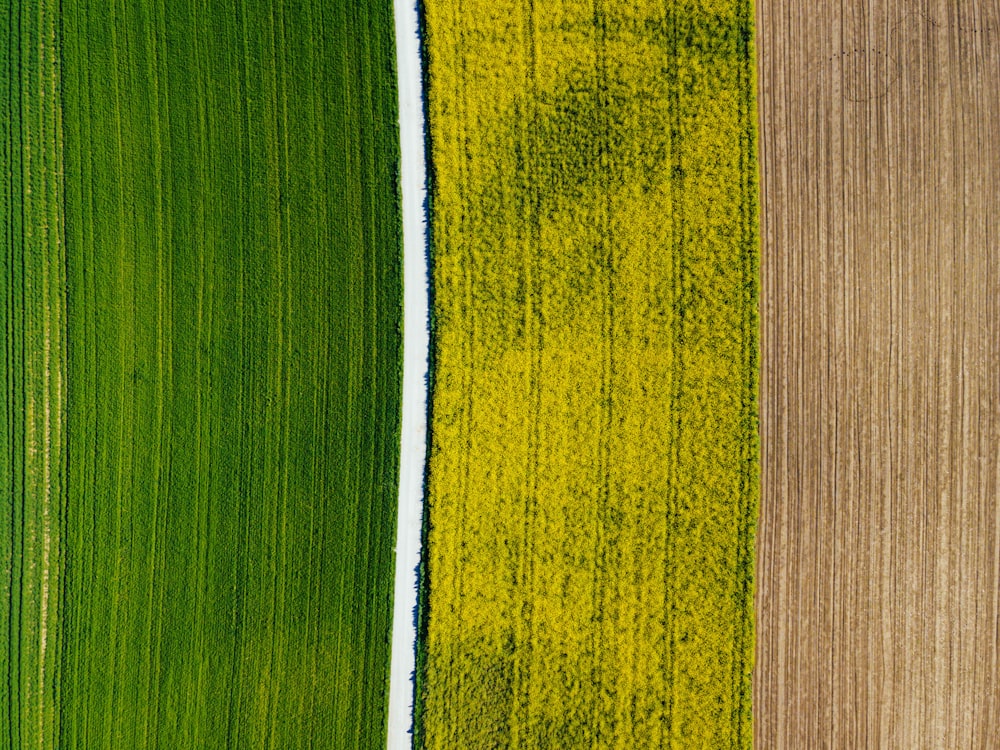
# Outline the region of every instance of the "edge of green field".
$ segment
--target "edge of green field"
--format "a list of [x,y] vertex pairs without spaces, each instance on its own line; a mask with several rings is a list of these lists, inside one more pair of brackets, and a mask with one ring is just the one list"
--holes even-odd
[[0,481],[4,494],[0,511],[0,596],[9,608],[0,621],[0,748],[56,747],[60,730],[60,645],[56,627],[63,611],[64,551],[61,527],[64,518],[66,441],[64,428],[66,352],[65,265],[62,166],[62,127],[60,101],[57,3],[48,0],[26,4],[14,0],[0,17],[0,206],[3,235],[0,317],[4,343],[3,400],[0,411],[6,447],[0,459]]

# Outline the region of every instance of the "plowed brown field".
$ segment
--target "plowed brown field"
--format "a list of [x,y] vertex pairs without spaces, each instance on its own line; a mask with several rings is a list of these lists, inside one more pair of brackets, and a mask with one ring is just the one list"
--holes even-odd
[[1000,748],[1000,667],[998,663],[1000,380],[1000,6],[995,0],[906,2],[893,0],[797,3],[761,0],[758,5],[762,194],[762,503],[758,538],[757,643],[754,707],[756,748]]

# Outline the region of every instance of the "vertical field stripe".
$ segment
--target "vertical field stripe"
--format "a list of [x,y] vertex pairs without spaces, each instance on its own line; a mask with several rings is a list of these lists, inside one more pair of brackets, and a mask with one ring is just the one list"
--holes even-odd
[[3,235],[4,431],[5,449],[0,467],[0,481],[3,487],[0,596],[4,602],[0,649],[0,747],[6,750],[56,747],[59,743],[60,659],[59,623],[62,609],[63,534],[66,446],[64,432],[66,358],[65,249],[64,241],[60,34],[59,2],[10,3],[0,18],[2,126],[2,159],[0,165]]
[[391,750],[408,750],[412,745],[417,645],[417,611],[423,516],[423,501],[427,432],[427,402],[429,341],[428,256],[426,210],[425,136],[418,12],[415,0],[397,0],[394,4],[399,106],[401,165],[400,177],[403,227],[403,364],[399,491],[396,540],[396,563],[389,698],[387,747]]
[[0,477],[0,749],[384,747],[386,736],[400,432],[402,289],[398,107],[392,8],[389,1],[195,0],[14,1],[0,13],[0,327],[3,346]]
[[758,498],[757,363],[757,183],[752,4],[747,0],[534,3],[530,0],[425,0],[424,9],[431,186],[432,381],[421,616],[427,619],[419,656],[417,743],[426,748],[548,747],[751,747],[750,678],[753,649],[753,540]]
[[762,499],[757,551],[759,640],[754,678],[756,745],[777,750],[803,747],[1000,748],[1000,3],[825,0],[808,7],[762,0],[759,11],[762,232]]
[[10,443],[1,470],[13,489],[3,507],[3,593],[11,612],[3,624],[3,748],[142,749],[384,747],[386,729],[400,418],[401,268],[395,51],[390,2],[271,0],[66,0],[17,5],[4,20],[3,147],[4,275],[5,386],[4,425]]

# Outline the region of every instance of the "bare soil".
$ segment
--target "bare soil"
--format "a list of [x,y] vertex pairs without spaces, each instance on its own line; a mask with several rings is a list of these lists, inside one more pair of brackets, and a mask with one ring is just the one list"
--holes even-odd
[[809,3],[757,0],[757,28],[762,206],[762,498],[757,544],[757,644],[754,694],[756,748],[1000,748],[1000,279],[1000,2],[996,0],[819,0]]

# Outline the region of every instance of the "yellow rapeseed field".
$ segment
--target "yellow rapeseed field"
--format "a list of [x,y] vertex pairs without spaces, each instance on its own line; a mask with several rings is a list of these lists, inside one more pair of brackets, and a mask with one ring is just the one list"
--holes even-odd
[[552,748],[751,747],[750,678],[753,650],[752,555],[757,503],[757,220],[751,1],[425,0],[432,177],[432,248],[434,299],[432,426],[417,732],[425,748]]

